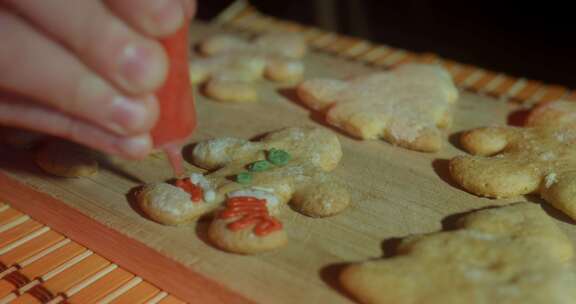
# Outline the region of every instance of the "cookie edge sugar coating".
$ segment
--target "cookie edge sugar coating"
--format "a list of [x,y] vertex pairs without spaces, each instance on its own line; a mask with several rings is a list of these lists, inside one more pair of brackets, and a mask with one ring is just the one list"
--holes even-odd
[[[99,171],[99,165],[94,154],[94,152],[75,144],[56,139],[47,141],[40,145],[34,154],[34,160],[38,167],[42,169],[45,172],[56,176],[69,178],[84,177],[88,177],[96,175]],[[68,153],[69,159],[73,158],[80,161],[80,162],[71,166],[66,160],[63,164],[59,159]]]
[[[445,139],[444,131],[452,125],[453,105],[458,99],[458,91],[451,79],[450,75],[441,66],[428,64],[407,64],[389,72],[380,72],[370,73],[348,80],[325,78],[308,79],[298,85],[296,89],[297,94],[302,103],[314,110],[324,113],[326,122],[344,131],[348,134],[363,140],[380,138],[394,145],[412,150],[424,152],[436,152],[440,150]],[[436,77],[441,94],[446,103],[444,111],[440,110],[439,117],[432,118],[434,124],[429,126],[424,125],[412,130],[399,130],[399,128],[384,122],[379,119],[375,120],[368,112],[356,112],[351,115],[346,114],[344,120],[339,113],[347,106],[335,99],[353,83],[373,77],[386,77],[386,81],[401,81],[404,74],[413,69],[420,69],[428,74],[432,73]],[[409,133],[413,134],[406,138],[396,136],[400,133]],[[399,79],[390,80],[391,77],[398,77]]]
[[[217,208],[218,204],[202,200],[198,202],[192,202],[189,194],[182,189],[173,185],[162,182],[144,185],[142,188],[137,190],[136,197],[139,207],[146,215],[149,218],[156,222],[166,225],[179,226],[189,224],[201,216]],[[180,206],[169,206],[163,202],[170,196],[170,201]],[[186,211],[174,212],[175,209],[186,209]]]
[[[501,265],[501,272],[496,268],[492,270],[500,274],[510,267],[515,268],[514,272],[529,274],[533,277],[545,275],[553,280],[546,281],[549,293],[556,288],[560,291],[571,290],[570,286],[576,283],[576,277],[568,266],[573,256],[574,250],[570,241],[537,204],[525,203],[518,203],[507,206],[476,211],[462,217],[457,222],[459,230],[417,235],[405,238],[400,243],[397,255],[390,258],[350,264],[340,274],[340,281],[343,287],[363,303],[396,303],[401,304],[420,303],[424,296],[432,303],[471,303],[482,299],[483,303],[495,303],[501,295],[495,293],[482,295],[466,293],[457,294],[460,289],[456,286],[445,286],[438,292],[411,280],[408,273],[397,276],[387,270],[403,268],[410,269],[416,262],[425,263],[433,263],[436,257],[444,257],[442,249],[449,248],[459,251],[465,249],[455,245],[468,242],[472,245],[476,242],[483,247],[488,260],[493,259],[507,261],[508,267]],[[549,302],[547,296],[539,296],[534,303],[570,303],[574,299],[569,296],[559,296],[556,302]],[[413,269],[415,277],[421,271],[426,271],[426,267]],[[451,262],[457,266],[453,271],[461,271],[462,263]],[[481,242],[493,242],[494,248],[487,247]],[[440,271],[440,266],[432,264],[436,271]],[[464,260],[465,265],[471,266],[471,261]],[[528,273],[524,273],[521,267],[526,267]],[[513,262],[523,258],[523,263]],[[482,284],[483,280],[476,280],[477,284]],[[469,278],[470,282],[474,283],[474,278]],[[497,254],[492,250],[501,250]],[[451,246],[446,241],[454,242]],[[529,261],[529,265],[522,264]],[[484,286],[484,290],[490,290]]]

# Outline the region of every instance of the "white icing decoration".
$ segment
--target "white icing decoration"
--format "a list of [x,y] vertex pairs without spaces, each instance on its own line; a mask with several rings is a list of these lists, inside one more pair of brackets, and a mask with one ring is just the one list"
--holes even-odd
[[206,202],[210,202],[215,200],[216,199],[216,195],[214,189],[213,190],[211,183],[204,176],[204,175],[197,173],[192,173],[190,176],[190,182],[195,185],[200,187],[203,191],[203,200]]
[[268,209],[271,210],[278,207],[279,203],[279,199],[274,195],[274,190],[269,188],[257,187],[253,187],[249,188],[230,192],[227,195],[228,198],[239,197],[253,197],[259,199],[263,199],[266,201]]

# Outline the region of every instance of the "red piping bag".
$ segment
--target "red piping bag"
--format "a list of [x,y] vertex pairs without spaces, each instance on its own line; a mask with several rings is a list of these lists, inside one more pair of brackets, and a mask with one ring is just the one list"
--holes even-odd
[[196,115],[191,85],[189,78],[189,62],[188,25],[186,24],[176,33],[160,41],[161,42],[169,58],[169,68],[166,80],[162,87],[158,91],[156,95],[159,101],[160,111],[159,119],[151,132],[151,134],[155,148],[163,150],[166,154],[172,166],[175,177],[179,177],[184,174],[183,163],[181,151],[182,146],[191,135],[196,126]]

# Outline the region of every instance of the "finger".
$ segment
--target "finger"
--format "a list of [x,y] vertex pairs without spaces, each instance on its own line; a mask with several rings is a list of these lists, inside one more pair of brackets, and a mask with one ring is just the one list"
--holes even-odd
[[0,66],[0,87],[36,99],[40,102],[70,115],[87,120],[94,124],[123,135],[143,133],[151,129],[155,122],[158,114],[158,106],[155,97],[151,96],[136,99],[132,98],[127,98],[85,67],[82,63],[61,47],[37,32],[24,21],[5,11],[0,9]]
[[114,154],[128,158],[142,158],[149,154],[152,148],[152,144],[149,134],[144,134],[126,138],[117,136],[98,127],[90,123],[77,119],[72,118],[60,112],[47,107],[40,106],[32,102],[26,101],[16,101],[0,96],[0,124],[37,131],[67,139],[107,153]]
[[180,0],[182,1],[185,12],[185,14],[188,19],[192,19],[195,15],[197,10],[197,1],[195,0]]
[[185,18],[186,11],[181,0],[107,0],[106,2],[112,11],[113,11],[121,18],[129,23],[133,27],[141,32],[154,37],[161,37],[173,33],[183,25]]
[[139,34],[112,13],[102,1],[80,1],[58,0],[43,1],[35,0],[7,0],[14,7],[34,23],[72,50],[83,62],[112,83],[117,87],[131,94],[139,95],[153,92],[162,84],[166,75],[167,65],[167,58],[161,45],[156,41]]

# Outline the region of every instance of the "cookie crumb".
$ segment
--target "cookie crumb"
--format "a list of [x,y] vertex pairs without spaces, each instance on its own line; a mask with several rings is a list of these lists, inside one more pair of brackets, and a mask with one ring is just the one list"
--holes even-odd
[[545,186],[546,188],[550,188],[551,186],[557,182],[558,182],[557,178],[557,174],[553,172],[546,175],[545,180]]

